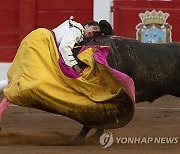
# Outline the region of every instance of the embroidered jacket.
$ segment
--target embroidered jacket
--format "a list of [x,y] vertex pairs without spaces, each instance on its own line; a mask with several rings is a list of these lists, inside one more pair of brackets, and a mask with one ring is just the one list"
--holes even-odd
[[75,44],[81,42],[83,39],[84,33],[84,29],[82,25],[81,24],[74,21],[73,21],[71,17],[69,20],[67,20],[61,24],[57,27],[52,30],[55,34],[56,40],[58,44],[59,48],[59,52],[60,52],[63,59],[66,65],[70,66],[71,67],[79,63],[75,60],[75,59],[73,55],[72,50]]

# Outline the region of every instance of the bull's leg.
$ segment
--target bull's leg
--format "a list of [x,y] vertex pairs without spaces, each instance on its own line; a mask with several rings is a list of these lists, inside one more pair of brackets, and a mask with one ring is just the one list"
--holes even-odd
[[9,104],[8,100],[5,98],[4,98],[0,104],[0,121],[1,123],[3,113]]
[[92,137],[94,138],[98,138],[98,140],[100,136],[104,133],[104,129],[97,129],[95,133]]
[[86,136],[92,128],[85,126],[83,126],[82,130],[72,139],[76,141],[79,140],[77,141],[81,140],[84,140]]

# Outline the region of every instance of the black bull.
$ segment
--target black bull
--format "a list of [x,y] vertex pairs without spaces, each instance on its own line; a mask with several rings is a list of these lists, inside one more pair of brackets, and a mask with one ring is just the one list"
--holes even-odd
[[180,98],[180,43],[174,43],[154,44],[144,43],[131,39],[119,37],[102,37],[91,40],[87,45],[92,45],[96,44],[101,45],[110,45],[110,52],[107,58],[107,60],[110,66],[130,76],[135,82],[136,102],[142,102],[147,101],[152,102],[156,99],[164,95],[169,94]]
[[[148,44],[137,41],[137,40],[120,37],[115,37],[108,36],[104,37],[98,37],[86,42],[83,42],[79,45],[106,45],[110,46],[110,52],[107,58],[108,63],[111,67],[124,73],[130,76],[134,81],[135,85],[135,89],[136,103],[141,102],[147,101],[152,102],[158,98],[162,96],[167,94],[175,96],[180,98],[180,43],[176,42],[175,43],[153,44]],[[84,126],[82,130],[76,138],[81,138],[85,137],[91,128]],[[98,130],[96,133],[97,136],[101,134],[104,130]]]

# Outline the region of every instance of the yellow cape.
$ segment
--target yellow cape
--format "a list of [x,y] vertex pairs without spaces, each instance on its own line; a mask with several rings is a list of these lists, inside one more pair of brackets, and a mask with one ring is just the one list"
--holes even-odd
[[5,97],[12,103],[20,106],[36,108],[39,109],[69,117],[83,124],[96,128],[118,128],[123,126],[131,120],[134,113],[134,107],[132,101],[126,94],[119,83],[116,81],[105,67],[94,60],[92,55],[95,49],[90,48],[79,54],[79,58],[89,66],[82,72],[80,77],[75,79],[66,77],[60,69],[58,63],[59,53],[51,31],[43,28],[39,28],[25,37],[20,46],[13,62],[8,71],[8,76],[9,84],[4,90]]

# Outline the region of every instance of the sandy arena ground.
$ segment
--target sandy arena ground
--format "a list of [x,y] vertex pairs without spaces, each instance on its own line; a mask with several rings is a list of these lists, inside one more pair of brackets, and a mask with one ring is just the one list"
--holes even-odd
[[[10,105],[5,112],[1,123],[0,142],[0,154],[40,154],[81,153],[97,153],[95,154],[104,153],[115,153],[128,154],[132,153],[143,154],[162,154],[160,153],[167,154],[180,154],[180,98],[169,96],[165,96],[150,104],[146,102],[137,104],[136,109],[135,115],[131,122],[127,125],[125,127],[114,130],[105,130],[105,132],[112,132],[114,137],[138,137],[146,139],[150,137],[154,139],[158,137],[169,137],[173,138],[174,137],[178,138],[178,143],[141,143],[143,144],[137,143],[125,143],[127,144],[121,143],[117,144],[116,139],[111,147],[104,149],[100,146],[99,141],[92,140],[87,138],[85,142],[80,144],[81,143],[73,144],[70,139],[79,132],[82,126],[77,122],[65,117],[52,114],[33,109],[31,109]],[[1,101],[4,95],[0,95],[0,99]],[[94,133],[93,129],[88,137]]]

